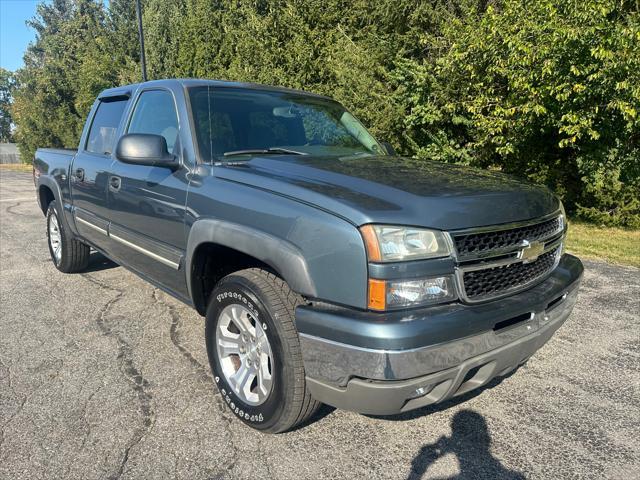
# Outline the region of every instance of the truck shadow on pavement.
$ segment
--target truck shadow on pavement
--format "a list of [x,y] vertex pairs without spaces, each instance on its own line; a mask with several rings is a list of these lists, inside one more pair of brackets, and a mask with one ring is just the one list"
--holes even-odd
[[90,256],[89,264],[87,268],[82,272],[86,273],[97,272],[114,268],[120,266],[99,252],[92,252]]

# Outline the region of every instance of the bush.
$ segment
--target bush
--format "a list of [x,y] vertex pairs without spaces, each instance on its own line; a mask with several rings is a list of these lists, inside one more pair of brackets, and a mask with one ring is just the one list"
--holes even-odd
[[422,41],[434,53],[425,59],[402,59],[395,74],[401,103],[407,105],[406,123],[408,142],[419,157],[497,168],[547,185],[562,196],[568,210],[584,218],[608,224],[632,226],[640,222],[639,194],[640,82],[640,24],[635,3],[610,0],[574,2],[533,0],[528,2],[503,2],[482,11],[472,7],[444,24],[441,35],[426,35]]
[[[586,219],[612,225],[637,226],[640,222],[640,23],[637,2],[628,0],[585,0],[577,3],[560,0],[432,0],[352,0],[144,0],[144,22],[150,78],[205,77],[276,84],[328,94],[344,103],[381,139],[391,141],[401,154],[502,170],[548,186],[562,197],[569,212]],[[134,5],[133,1],[61,0],[40,5],[33,24],[38,36],[25,55],[25,67],[18,72],[13,111],[21,153],[30,160],[37,146],[75,146],[92,99],[103,88],[140,79]]]

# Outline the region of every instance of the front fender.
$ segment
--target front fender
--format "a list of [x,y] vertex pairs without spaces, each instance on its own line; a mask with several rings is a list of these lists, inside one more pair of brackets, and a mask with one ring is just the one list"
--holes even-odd
[[198,246],[208,242],[233,249],[257,259],[274,270],[288,283],[292,290],[309,299],[362,309],[367,308],[367,261],[363,240],[357,228],[345,219],[320,209],[271,192],[219,179],[211,176],[198,183],[192,181],[189,191],[186,222],[187,238],[185,261],[186,282],[191,298],[198,288],[194,280],[192,286],[193,262],[197,257]]

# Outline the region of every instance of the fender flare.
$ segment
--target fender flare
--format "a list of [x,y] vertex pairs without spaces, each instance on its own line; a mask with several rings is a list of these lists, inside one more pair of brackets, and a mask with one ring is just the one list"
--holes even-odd
[[41,175],[37,180],[37,195],[38,203],[40,204],[41,210],[45,210],[43,204],[42,206],[40,194],[41,187],[48,187],[52,192],[55,200],[62,206],[61,200],[62,196],[58,183],[52,178],[48,176]]
[[188,238],[185,260],[185,273],[189,297],[195,302],[192,280],[192,262],[196,251],[199,246],[206,243],[213,243],[233,249],[257,259],[273,268],[288,284],[292,290],[300,294],[311,297],[316,297],[316,287],[311,277],[307,263],[301,251],[290,242],[257,229],[243,225],[221,220],[205,218],[197,220],[191,227]]
[[[59,185],[55,180],[55,179],[49,176],[41,175],[37,180],[37,201],[42,211],[43,207],[41,203],[40,191],[41,187],[48,187],[53,193],[54,199],[58,204],[62,210],[62,220],[75,236],[78,234],[73,217],[70,205],[65,205]],[[42,212],[46,215],[46,211]]]

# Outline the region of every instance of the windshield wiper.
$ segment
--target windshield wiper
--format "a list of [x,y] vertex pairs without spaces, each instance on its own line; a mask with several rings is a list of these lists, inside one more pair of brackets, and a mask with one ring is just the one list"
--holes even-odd
[[249,149],[239,150],[226,152],[222,155],[225,157],[245,155],[272,154],[281,154],[304,155],[308,155],[307,153],[289,149],[276,147],[264,149]]

